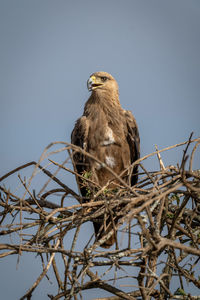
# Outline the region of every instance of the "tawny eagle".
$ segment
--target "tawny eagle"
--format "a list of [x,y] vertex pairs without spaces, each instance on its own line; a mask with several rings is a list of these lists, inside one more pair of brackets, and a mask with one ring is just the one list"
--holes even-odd
[[[73,158],[75,170],[78,174],[83,175],[82,179],[79,175],[77,178],[78,186],[85,202],[92,200],[92,194],[88,192],[88,188],[84,183],[84,175],[96,183],[99,188],[103,187],[109,182],[108,188],[116,187],[113,180],[113,174],[104,167],[107,166],[112,169],[115,173],[119,175],[135,161],[139,158],[140,152],[140,143],[138,129],[135,119],[130,111],[124,110],[121,106],[119,100],[118,85],[115,79],[108,73],[102,71],[93,73],[87,81],[87,88],[92,92],[84,108],[83,116],[77,120],[71,136],[71,143],[78,146],[99,160],[97,161],[77,151],[74,151]],[[94,229],[97,240],[100,239],[112,229],[111,218],[108,218],[106,221],[102,218],[94,222]],[[129,173],[125,172],[122,178],[128,183],[132,185],[136,184],[137,180],[137,165],[133,169],[129,168]],[[100,246],[107,248],[111,246],[115,241],[115,234],[114,234]]]

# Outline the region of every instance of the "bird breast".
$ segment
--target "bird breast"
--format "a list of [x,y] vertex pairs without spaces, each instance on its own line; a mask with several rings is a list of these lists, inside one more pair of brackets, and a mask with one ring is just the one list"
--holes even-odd
[[102,143],[103,146],[107,146],[115,143],[115,140],[112,129],[109,127],[107,127],[105,132],[104,139]]

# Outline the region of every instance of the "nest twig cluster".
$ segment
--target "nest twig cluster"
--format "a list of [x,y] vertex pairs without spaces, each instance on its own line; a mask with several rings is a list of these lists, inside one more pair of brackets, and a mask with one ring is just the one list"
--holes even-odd
[[[33,293],[52,266],[58,289],[53,296],[48,294],[49,299],[92,299],[89,296],[85,297],[85,290],[97,288],[108,292],[113,295],[98,299],[200,299],[197,295],[191,295],[192,288],[200,289],[200,251],[199,247],[200,239],[200,171],[193,169],[193,158],[200,143],[200,139],[190,140],[161,150],[157,150],[133,163],[139,165],[141,171],[137,185],[133,187],[129,186],[117,175],[113,173],[113,178],[120,179],[119,189],[110,190],[106,187],[100,188],[95,187],[96,192],[88,202],[83,201],[80,195],[66,184],[65,175],[70,173],[70,177],[79,175],[67,166],[71,158],[72,151],[84,151],[74,145],[59,142],[53,143],[46,148],[38,163],[32,162],[19,167],[0,178],[1,183],[0,190],[0,230],[0,236],[13,236],[12,243],[0,243],[0,259],[12,255],[21,255],[25,252],[36,253],[41,260],[43,271],[21,299],[31,299]],[[107,217],[111,217],[113,228],[109,233],[97,242],[90,227],[87,232],[82,230],[84,224],[99,218],[106,220]],[[160,153],[180,146],[185,147],[180,165],[165,167],[161,157]],[[157,155],[161,169],[151,172],[146,170],[143,164],[144,160]],[[20,183],[20,193],[19,188],[14,192],[6,187],[6,180],[16,175]],[[115,232],[117,239],[115,246],[106,250],[99,247]],[[65,160],[60,163],[51,157],[61,153],[65,153]],[[22,177],[23,172],[29,170],[33,165],[34,170],[28,179]],[[84,175],[84,182],[89,188],[96,184]],[[49,150],[58,145],[63,147],[53,151]],[[189,145],[193,149],[188,156]],[[57,256],[61,256],[61,262],[57,262]],[[173,283],[173,278],[177,278],[175,287]],[[56,168],[52,171],[52,165]],[[44,165],[46,159],[48,164]]]

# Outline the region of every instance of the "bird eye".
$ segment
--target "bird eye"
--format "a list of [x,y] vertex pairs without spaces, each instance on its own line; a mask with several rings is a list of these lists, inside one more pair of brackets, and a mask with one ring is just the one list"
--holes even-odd
[[101,77],[101,81],[104,82],[109,78],[106,77]]

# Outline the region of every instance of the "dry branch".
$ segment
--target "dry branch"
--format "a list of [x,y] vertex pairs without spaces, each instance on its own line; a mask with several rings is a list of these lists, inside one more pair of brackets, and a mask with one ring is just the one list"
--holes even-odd
[[[46,263],[41,274],[21,299],[30,299],[41,281],[47,274],[51,265],[58,288],[54,295],[48,295],[50,299],[83,299],[82,292],[91,289],[102,289],[114,295],[103,299],[187,299],[196,299],[200,296],[190,295],[192,287],[200,288],[200,185],[200,170],[192,170],[194,158],[200,143],[200,139],[191,140],[191,136],[188,141],[156,151],[140,159],[131,166],[138,164],[142,170],[137,185],[133,187],[124,182],[122,174],[118,175],[105,165],[104,166],[120,184],[119,188],[115,191],[107,189],[107,186],[101,188],[89,179],[84,177],[85,185],[95,190],[93,199],[89,202],[83,203],[81,196],[66,184],[74,176],[80,176],[68,166],[72,151],[79,151],[102,164],[99,160],[78,147],[67,143],[61,142],[52,143],[46,148],[39,161],[25,164],[6,174],[0,178],[1,183],[0,190],[0,233],[1,237],[12,236],[12,242],[0,242],[0,259],[7,256],[28,253],[37,253]],[[83,224],[93,221],[111,215],[112,231],[97,242],[92,233],[86,233],[82,231]],[[161,157],[161,152],[185,146],[180,164],[176,166],[165,166]],[[158,171],[148,171],[142,163],[153,155],[157,156],[160,167]],[[98,247],[114,233],[118,235],[117,246],[106,250]],[[7,189],[7,182],[11,176],[15,176],[20,182],[20,192]],[[24,169],[28,170],[34,167],[29,179],[22,179]],[[60,255],[64,268],[64,273],[61,272],[56,260]],[[70,156],[59,162],[59,155],[64,154]],[[177,290],[173,290],[173,278],[176,278]],[[189,157],[189,169],[186,168],[188,155]],[[57,151],[51,148],[61,146]],[[192,145],[191,155],[188,151]],[[118,224],[114,221],[119,218]],[[127,278],[130,284],[126,284]]]

